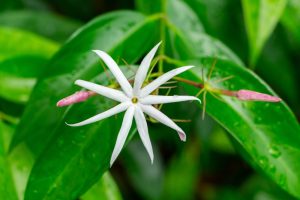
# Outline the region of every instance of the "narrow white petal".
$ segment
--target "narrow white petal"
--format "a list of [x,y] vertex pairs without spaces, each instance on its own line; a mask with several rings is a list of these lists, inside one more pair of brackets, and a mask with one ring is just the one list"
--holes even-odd
[[106,52],[99,50],[93,50],[105,63],[117,80],[125,94],[131,97],[132,93],[132,88],[130,84],[120,69],[117,64]]
[[140,104],[141,107],[143,111],[144,112],[151,117],[162,123],[167,126],[177,131],[179,136],[182,141],[184,141],[186,140],[186,136],[183,130],[177,125],[168,117],[163,113],[152,106],[150,105],[144,105]]
[[93,123],[109,117],[116,114],[124,111],[128,108],[130,104],[126,102],[124,102],[106,111],[96,115],[90,118],[78,123],[72,124],[65,123],[68,125],[71,126],[81,126]]
[[121,151],[123,147],[127,137],[132,124],[132,122],[134,114],[134,110],[135,110],[134,106],[130,106],[126,112],[125,113],[120,131],[119,131],[116,143],[112,154],[110,162],[110,166],[112,166],[112,165],[118,156]]
[[90,82],[82,80],[77,80],[76,79],[75,84],[87,89],[95,92],[101,95],[106,97],[117,101],[122,102],[129,100],[129,98],[122,92],[118,90],[110,88],[103,86]]
[[137,71],[134,82],[133,93],[138,96],[143,83],[144,82],[148,71],[152,60],[158,48],[161,43],[160,41],[156,46],[152,48],[152,50],[145,56],[140,65]]
[[182,73],[187,70],[191,69],[194,66],[184,66],[170,71],[164,74],[153,81],[143,88],[140,93],[140,97],[144,97],[148,95],[160,86],[175,76],[181,73]]
[[136,106],[135,113],[135,115],[134,115],[138,131],[142,141],[148,153],[151,160],[151,163],[153,163],[154,155],[153,156],[153,151],[149,135],[148,130],[148,128],[146,120],[144,115],[140,107],[138,106]]
[[143,98],[139,99],[139,102],[143,104],[159,104],[170,103],[186,101],[190,101],[195,100],[199,101],[200,104],[201,102],[201,100],[200,99],[193,96],[176,96],[178,95],[171,96],[167,96],[153,95],[149,95]]

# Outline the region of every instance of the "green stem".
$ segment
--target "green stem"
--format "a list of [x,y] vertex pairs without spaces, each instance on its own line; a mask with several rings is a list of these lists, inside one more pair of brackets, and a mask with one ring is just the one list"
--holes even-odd
[[3,120],[8,122],[12,124],[16,124],[15,125],[18,123],[18,119],[8,115],[2,112],[0,112],[0,120]]
[[[160,22],[160,37],[161,41],[163,41],[162,45],[161,46],[159,51],[159,55],[163,56],[164,54],[165,56],[165,48],[166,30],[165,21],[165,17],[163,17]],[[159,60],[158,71],[161,73],[163,73],[163,60]],[[167,4],[166,0],[162,0],[161,3],[162,1],[162,13],[166,14],[166,2]]]
[[201,83],[196,82],[186,79],[179,77],[174,77],[171,79],[175,79],[174,80],[188,84],[198,88],[204,88],[204,85]]

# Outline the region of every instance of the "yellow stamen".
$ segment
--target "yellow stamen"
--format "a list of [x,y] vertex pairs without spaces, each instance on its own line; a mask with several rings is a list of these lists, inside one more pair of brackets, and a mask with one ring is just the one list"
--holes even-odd
[[132,103],[136,104],[138,102],[138,98],[136,97],[134,97],[131,99]]

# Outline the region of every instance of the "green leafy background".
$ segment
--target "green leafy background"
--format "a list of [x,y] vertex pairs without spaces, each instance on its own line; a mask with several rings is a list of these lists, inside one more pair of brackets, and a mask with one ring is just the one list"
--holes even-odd
[[[298,0],[159,0],[72,1],[3,0],[0,5],[0,199],[19,200],[70,200],[171,199],[238,199],[300,199],[300,129],[299,125],[300,107],[299,81],[300,47],[300,5]],[[103,64],[91,50],[100,49],[109,53],[117,62],[128,78],[133,76],[143,56],[159,41],[163,42],[157,55],[172,58],[158,62],[164,71],[185,65],[195,65],[193,69],[179,77],[201,83],[208,81],[212,87],[228,90],[247,89],[282,97],[283,101],[279,103],[255,102],[244,102],[228,96],[206,94],[206,117],[202,120],[203,105],[188,102],[162,106],[162,110],[173,119],[189,119],[187,123],[178,123],[187,132],[187,142],[182,144],[171,130],[158,123],[148,122],[149,130],[154,150],[155,159],[152,165],[134,127],[132,129],[126,145],[114,166],[109,169],[109,161],[122,120],[123,114],[83,127],[74,128],[66,126],[64,122],[76,122],[87,118],[111,107],[117,103],[99,96],[91,98],[85,102],[61,108],[56,107],[57,101],[82,89],[74,85],[75,80],[82,79],[105,85],[114,81],[104,68]],[[170,93],[196,96],[200,89],[184,83],[176,83],[177,87]],[[210,80],[206,79],[215,60],[217,61]],[[229,75],[234,78],[221,82],[217,81]]]

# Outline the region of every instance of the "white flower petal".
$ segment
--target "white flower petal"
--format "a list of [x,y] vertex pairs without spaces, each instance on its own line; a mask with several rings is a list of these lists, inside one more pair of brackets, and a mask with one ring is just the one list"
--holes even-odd
[[160,41],[156,46],[152,48],[150,52],[145,56],[140,65],[135,76],[133,91],[134,95],[139,95],[140,90],[145,79],[150,66],[152,60],[158,48],[161,43]]
[[122,89],[125,93],[127,96],[131,97],[132,93],[132,88],[126,77],[125,77],[123,73],[120,69],[116,63],[106,52],[99,50],[93,50],[105,63],[117,80],[120,85]]
[[144,112],[151,117],[162,123],[171,128],[177,131],[181,140],[184,141],[186,140],[186,136],[183,130],[177,125],[168,117],[163,113],[152,106],[150,105],[146,105],[140,104],[141,107],[143,111]]
[[199,101],[200,104],[201,102],[201,100],[193,96],[176,96],[178,95],[170,96],[153,95],[149,95],[143,98],[139,99],[139,102],[143,104],[159,104],[170,103],[186,101],[190,101],[195,100]]
[[125,113],[120,131],[119,131],[116,143],[112,154],[110,162],[110,165],[111,167],[115,160],[117,158],[123,147],[127,137],[132,124],[132,122],[134,114],[134,110],[135,110],[134,106],[130,106],[126,112]]
[[95,92],[101,95],[106,97],[117,101],[122,102],[129,100],[129,98],[122,92],[118,90],[110,88],[103,86],[90,82],[82,80],[77,80],[76,79],[75,84],[87,89]]
[[138,106],[136,106],[135,113],[135,115],[134,115],[138,131],[142,141],[148,153],[151,160],[151,163],[153,163],[154,156],[152,147],[148,131],[148,128],[146,120],[144,115],[140,107]]
[[156,89],[161,85],[163,84],[175,76],[181,73],[182,73],[187,70],[191,69],[194,66],[184,66],[170,71],[164,74],[153,81],[143,88],[140,93],[140,97],[144,97],[148,95]]
[[124,102],[106,111],[96,115],[90,118],[78,123],[72,124],[65,123],[68,125],[71,126],[81,126],[93,123],[109,117],[118,113],[122,112],[128,108],[130,104],[131,103]]

